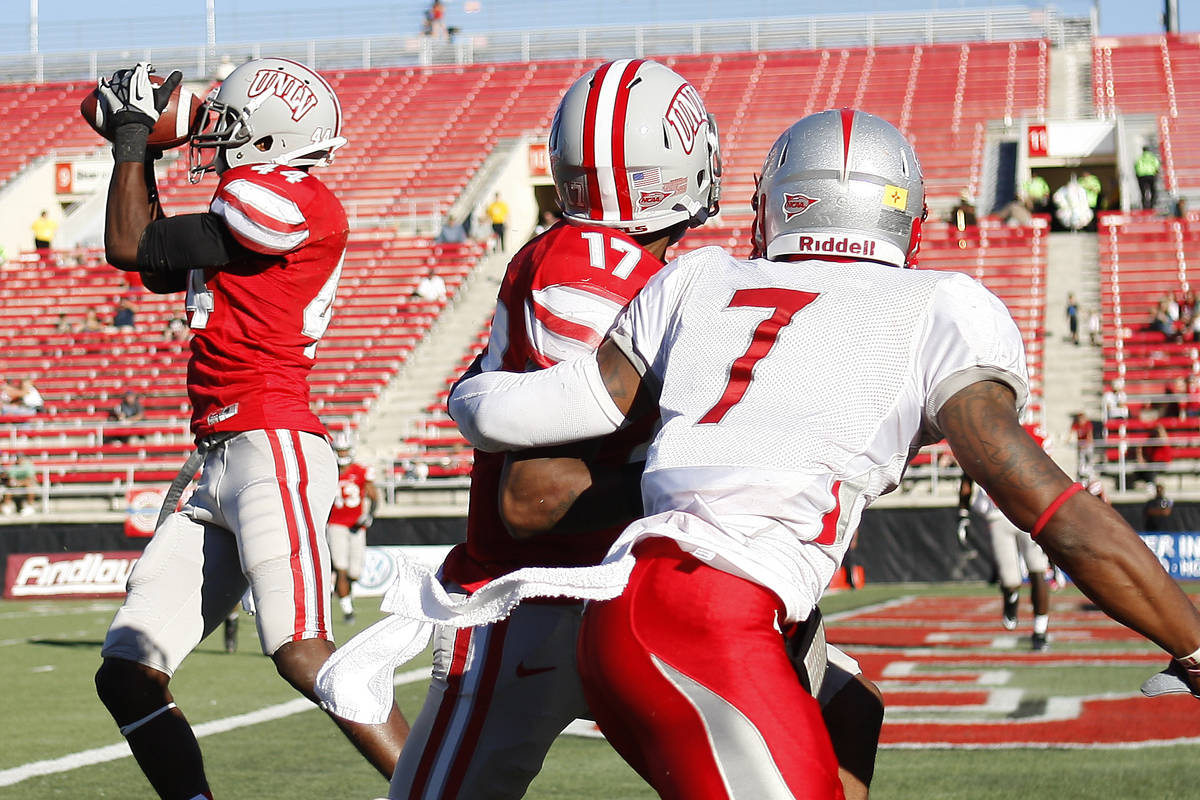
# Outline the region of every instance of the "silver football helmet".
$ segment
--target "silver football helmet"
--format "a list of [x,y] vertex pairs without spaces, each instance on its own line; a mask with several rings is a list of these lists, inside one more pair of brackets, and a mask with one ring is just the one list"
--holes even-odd
[[221,172],[228,168],[245,164],[268,163],[302,167],[325,166],[332,160],[332,152],[347,142],[340,134],[342,119],[340,104],[332,88],[320,75],[303,64],[283,58],[263,58],[248,62],[235,69],[209,96],[201,108],[196,128],[190,138],[189,161],[189,180],[196,183],[207,171]]
[[922,171],[912,146],[893,125],[871,114],[851,109],[821,111],[797,121],[778,138],[766,157],[753,200],[756,216],[753,231],[754,255],[774,259],[791,254],[819,256],[830,255],[877,261],[900,267],[914,267],[926,212]]
[[332,446],[335,451],[337,462],[339,466],[347,466],[352,463],[354,455],[353,437],[349,431],[342,430],[333,434],[332,439]]
[[696,89],[673,70],[652,60],[625,59],[606,63],[575,81],[565,94],[555,114],[548,143],[551,171],[566,220],[618,229],[631,234],[657,232],[686,221],[690,227],[701,224],[718,210],[721,164],[717,127]]

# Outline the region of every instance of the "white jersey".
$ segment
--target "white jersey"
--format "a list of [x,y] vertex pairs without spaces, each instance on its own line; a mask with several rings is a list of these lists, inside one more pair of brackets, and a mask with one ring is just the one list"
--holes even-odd
[[904,270],[874,263],[738,261],[717,247],[707,247],[680,257],[653,278],[617,321],[610,335],[651,384],[661,387],[662,428],[649,450],[642,485],[647,518],[631,525],[613,551],[647,535],[670,535],[703,560],[774,589],[797,620],[805,617],[831,579],[865,507],[897,486],[910,457],[923,445],[942,438],[935,419],[944,402],[968,384],[990,378],[1012,387],[1020,408],[1027,398],[1026,365],[1021,337],[1004,304],[971,278],[957,273]]

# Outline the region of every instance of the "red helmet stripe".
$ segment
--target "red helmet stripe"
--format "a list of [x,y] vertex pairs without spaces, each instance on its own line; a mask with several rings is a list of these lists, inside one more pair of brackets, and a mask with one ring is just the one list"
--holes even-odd
[[589,216],[593,219],[603,219],[603,208],[602,197],[596,170],[595,152],[597,129],[597,113],[601,91],[605,77],[613,64],[609,63],[600,66],[593,77],[586,104],[583,131],[583,152],[582,165],[586,173]]
[[625,142],[626,120],[629,98],[629,88],[644,60],[638,59],[629,62],[621,74],[614,105],[612,136],[612,167],[615,183],[619,216],[620,220],[632,220],[634,215],[633,204],[630,195],[629,181],[625,155]]
[[841,181],[844,184],[848,179],[849,161],[851,138],[854,121],[855,111],[849,108],[843,108],[841,111],[841,121],[843,141],[844,148]]

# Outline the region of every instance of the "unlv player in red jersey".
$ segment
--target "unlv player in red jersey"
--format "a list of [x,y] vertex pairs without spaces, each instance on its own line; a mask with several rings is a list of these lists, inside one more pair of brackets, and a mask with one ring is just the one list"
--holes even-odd
[[360,577],[365,551],[366,532],[372,523],[374,511],[381,499],[374,483],[374,469],[355,463],[353,449],[349,433],[341,430],[334,438],[333,444],[338,464],[338,490],[328,521],[327,532],[334,575],[334,591],[339,600],[344,619],[348,623],[354,623],[354,613],[350,585]]
[[[666,249],[717,210],[720,162],[716,128],[696,89],[667,67],[644,59],[608,62],[577,80],[561,100],[549,139],[551,164],[564,219],[527,245],[512,259],[502,283],[483,369],[536,370],[593,351],[622,308],[662,266]],[[574,719],[588,714],[574,657],[582,603],[558,600],[526,600],[498,624],[457,628],[446,624],[436,631],[434,679],[392,780],[391,798],[521,798],[557,735]],[[596,564],[624,525],[642,513],[639,484],[644,447],[656,419],[650,415],[614,437],[580,446],[515,454],[512,458],[477,450],[472,482],[466,543],[453,549],[442,566],[440,580],[452,597],[479,597],[519,569]],[[350,707],[336,695],[337,658],[319,680],[319,690],[336,711]],[[858,667],[848,658],[836,679],[820,684],[827,701],[849,684]],[[855,717],[854,734],[877,729],[883,710],[865,688],[875,710]],[[865,782],[873,765],[875,737],[871,739]],[[361,681],[339,681],[353,690]]]
[[[162,798],[211,798],[196,738],[168,688],[172,674],[198,643],[218,626],[249,586],[262,648],[283,678],[311,700],[316,672],[334,650],[330,624],[329,551],[322,529],[337,488],[337,467],[323,425],[310,410],[307,377],[330,316],[348,235],[347,217],[339,201],[308,169],[326,163],[345,140],[338,135],[342,116],[335,93],[320,75],[294,61],[267,57],[237,67],[204,103],[205,126],[191,137],[192,177],[215,171],[220,178],[208,212],[166,217],[157,199],[148,134],[181,74],[175,71],[160,89],[152,89],[145,63],[100,82],[116,164],[110,181],[105,233],[106,258],[117,268],[140,272],[146,287],[160,294],[184,290],[192,339],[187,384],[198,451],[180,473],[175,488],[189,481],[203,461],[200,484],[182,509],[164,517],[130,578],[127,597],[107,633],[95,685],[148,779]],[[349,738],[382,773],[390,775],[408,729],[394,704],[382,725],[364,725],[337,720]]]

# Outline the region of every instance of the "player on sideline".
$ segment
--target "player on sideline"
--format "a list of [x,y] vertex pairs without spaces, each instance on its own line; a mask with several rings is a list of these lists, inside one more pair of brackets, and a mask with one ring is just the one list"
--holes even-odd
[[334,590],[346,623],[353,623],[355,618],[350,586],[361,576],[365,550],[366,532],[373,521],[373,515],[381,497],[374,481],[374,469],[355,463],[353,449],[349,432],[343,431],[334,436],[333,444],[338,464],[338,489],[328,521],[327,533],[334,576]]
[[924,211],[922,174],[912,147],[894,127],[871,115],[847,109],[806,116],[786,131],[769,151],[756,194],[756,232],[766,258],[740,262],[714,246],[683,255],[660,271],[624,311],[596,353],[531,374],[479,373],[457,384],[450,411],[475,446],[492,451],[554,445],[612,433],[643,405],[658,406],[663,421],[650,449],[641,486],[648,516],[627,528],[599,567],[559,581],[565,588],[607,579],[624,588],[615,599],[589,604],[581,630],[579,661],[589,703],[606,737],[663,798],[840,797],[834,761],[813,702],[798,690],[775,630],[776,622],[804,620],[827,585],[866,506],[898,485],[911,452],[945,435],[959,463],[1018,525],[1029,530],[1100,607],[1177,656],[1193,691],[1200,686],[1200,615],[1120,516],[1062,473],[1018,423],[1028,386],[1021,337],[1005,307],[976,282],[960,274],[904,270],[916,253]]
[[[607,63],[576,81],[559,104],[550,139],[553,173],[565,220],[525,247],[512,261],[502,285],[490,340],[483,361],[488,369],[538,368],[593,350],[619,311],[662,266],[665,249],[716,211],[720,161],[715,128],[694,88],[668,68],[649,60]],[[390,793],[393,798],[520,798],[538,771],[551,744],[568,722],[588,714],[574,658],[582,604],[561,599],[521,603],[501,624],[438,629],[433,683],[398,765]],[[650,434],[653,417],[606,441],[513,456],[476,453],[466,544],[454,549],[440,571],[440,583],[456,597],[479,597],[520,569],[596,563],[623,526],[640,515],[641,451]],[[824,681],[819,679],[826,646],[817,627],[790,638],[799,658],[818,659],[804,668],[838,727],[850,781],[866,798],[883,711],[875,686],[859,676],[858,664],[832,647]],[[337,681],[336,656],[318,683],[361,685],[361,680]],[[353,648],[368,636],[358,636],[341,655],[353,658]],[[611,158],[622,153],[626,161],[618,168]],[[337,691],[329,699],[339,708]]]
[[[321,530],[337,489],[337,469],[324,427],[310,410],[307,377],[329,320],[348,234],[347,218],[339,201],[308,169],[327,163],[340,145],[341,110],[333,90],[320,75],[294,61],[270,58],[248,62],[232,72],[205,103],[206,127],[191,137],[191,176],[215,171],[220,178],[208,212],[167,217],[158,202],[148,135],[181,75],[175,71],[159,90],[150,86],[148,65],[141,63],[99,82],[116,163],[109,188],[105,234],[106,257],[116,268],[139,272],[148,289],[162,294],[184,290],[192,339],[187,383],[198,450],[175,480],[183,485],[203,461],[203,475],[188,503],[162,521],[129,580],[128,593],[106,636],[95,686],[152,785],[162,798],[210,798],[211,794],[196,738],[168,688],[172,674],[197,644],[221,623],[249,585],[257,610],[256,621],[262,649],[285,680],[311,700],[317,671],[332,652],[328,546]],[[383,774],[390,776],[408,728],[394,703],[384,724],[337,722],[355,745]]]

